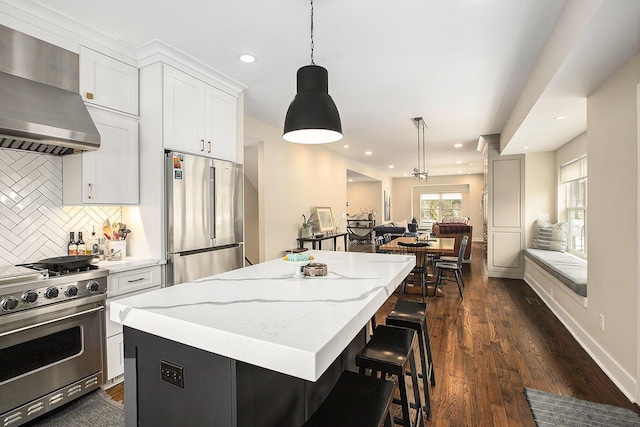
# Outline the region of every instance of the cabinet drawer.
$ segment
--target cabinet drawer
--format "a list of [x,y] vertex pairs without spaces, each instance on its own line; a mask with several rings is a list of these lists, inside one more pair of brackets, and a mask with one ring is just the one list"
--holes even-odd
[[108,275],[108,297],[113,296],[117,296],[123,294],[128,293],[155,286],[161,285],[161,268],[159,265],[150,267],[142,268]]
[[106,379],[109,380],[123,374],[124,370],[124,353],[123,334],[119,334],[112,337],[108,338],[106,342],[107,346],[107,366]]

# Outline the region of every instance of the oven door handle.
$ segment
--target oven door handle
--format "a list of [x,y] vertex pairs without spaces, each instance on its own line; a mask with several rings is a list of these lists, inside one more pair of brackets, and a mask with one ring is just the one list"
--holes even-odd
[[64,320],[67,320],[72,318],[81,316],[104,310],[104,306],[100,306],[94,308],[64,316],[53,319],[35,324],[12,330],[6,332],[0,333],[0,338],[8,336],[17,333],[22,332]]

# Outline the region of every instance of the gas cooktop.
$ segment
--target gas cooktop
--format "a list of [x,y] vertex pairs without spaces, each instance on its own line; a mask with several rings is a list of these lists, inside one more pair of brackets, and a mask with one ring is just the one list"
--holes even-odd
[[106,298],[107,280],[108,270],[102,269],[95,265],[90,265],[70,270],[51,271],[43,268],[36,263],[0,268],[0,316],[67,301],[80,299],[93,296],[100,296]]

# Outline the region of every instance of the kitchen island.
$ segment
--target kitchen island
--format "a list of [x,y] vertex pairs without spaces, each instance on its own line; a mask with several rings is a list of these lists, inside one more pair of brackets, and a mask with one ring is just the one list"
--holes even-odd
[[193,425],[238,426],[299,426],[317,407],[328,393],[343,369],[354,369],[354,355],[365,345],[367,323],[416,264],[412,256],[324,251],[312,251],[314,262],[327,264],[328,276],[295,278],[296,266],[279,259],[117,301],[111,305],[111,320],[123,323],[125,348],[125,413],[127,426],[178,425],[187,421]]

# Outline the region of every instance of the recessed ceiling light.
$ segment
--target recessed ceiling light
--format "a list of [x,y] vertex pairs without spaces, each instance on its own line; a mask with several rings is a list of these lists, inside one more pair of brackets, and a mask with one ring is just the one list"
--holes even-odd
[[462,171],[460,170],[459,169],[458,174],[462,174]]
[[473,166],[473,163],[469,163],[469,166]]
[[389,165],[388,167],[391,169],[395,168],[394,167],[394,165]]
[[462,164],[462,160],[461,162],[460,160],[455,163],[457,164]]
[[566,118],[566,116],[558,116],[554,117],[554,120],[562,120]]
[[350,148],[349,147],[349,145],[345,144],[343,147],[346,149]]
[[409,175],[406,173],[404,173],[403,176],[405,176],[405,177]]
[[366,150],[365,155],[372,155],[372,152],[371,151],[367,151]]
[[529,146],[524,146],[523,148],[524,150],[528,150],[529,148]]
[[348,182],[353,182],[353,179],[348,179]]
[[461,148],[463,145],[464,144],[458,143],[453,146],[456,148]]
[[238,59],[243,62],[246,63],[252,63],[256,61],[256,57],[250,54],[246,53],[238,55]]

